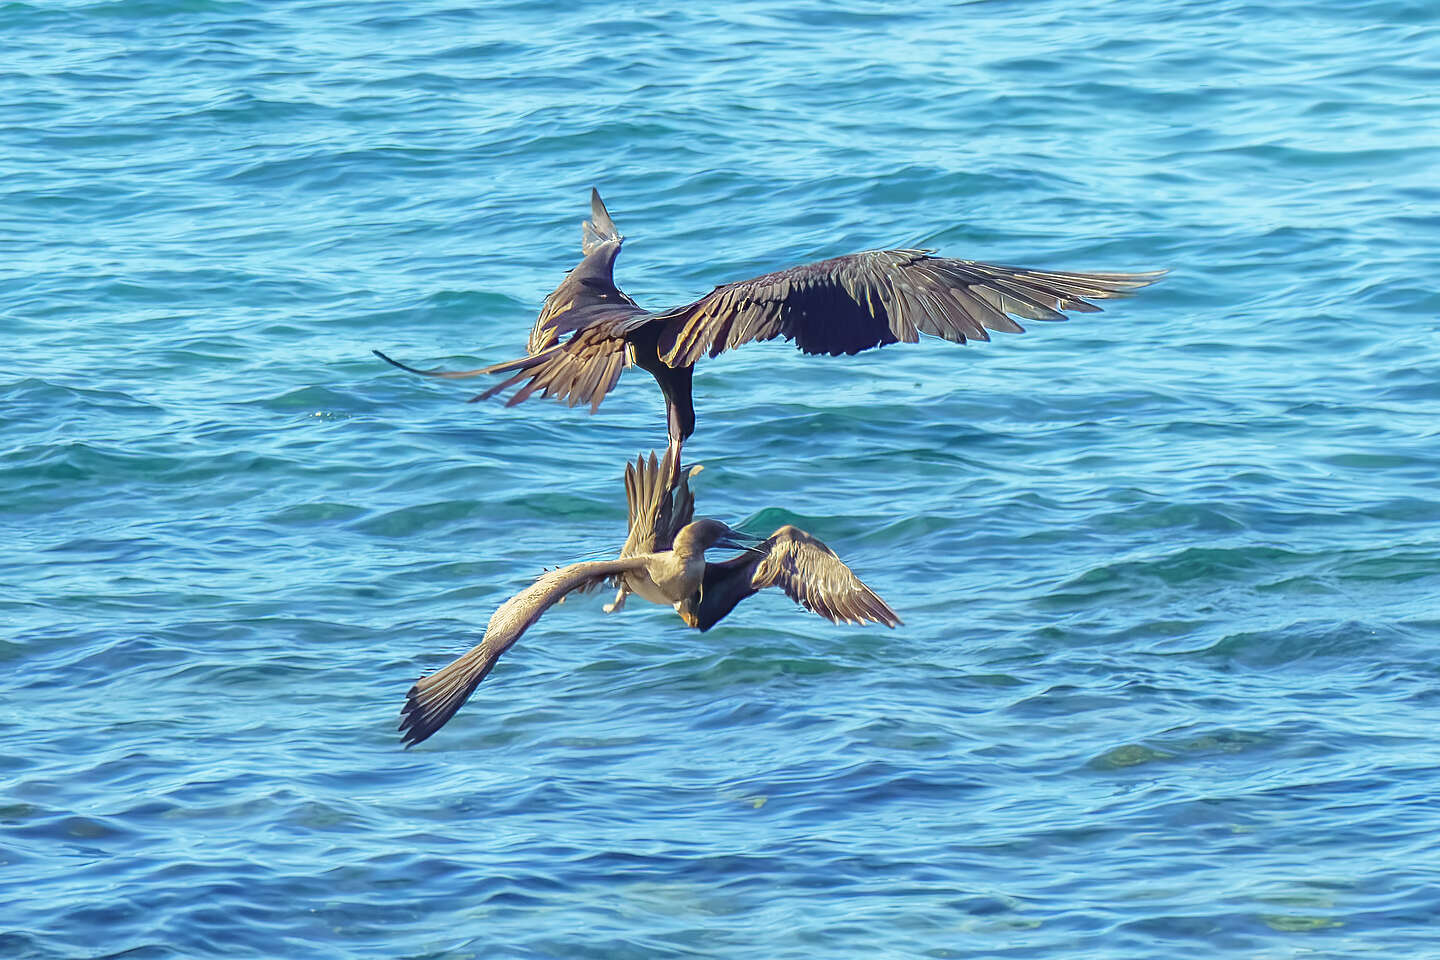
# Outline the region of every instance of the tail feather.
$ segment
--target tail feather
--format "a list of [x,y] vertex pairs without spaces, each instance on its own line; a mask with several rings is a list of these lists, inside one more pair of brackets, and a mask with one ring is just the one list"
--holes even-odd
[[443,668],[418,680],[409,690],[399,725],[404,746],[408,748],[429,738],[455,714],[495,665],[504,647],[483,642]]
[[596,189],[592,188],[591,202],[592,212],[591,219],[584,222],[582,226],[582,250],[587,256],[603,244],[623,241],[622,237],[609,215],[607,210]]
[[544,361],[559,351],[553,347],[540,353],[481,368],[456,371],[436,369],[429,370],[417,368],[396,360],[376,349],[372,349],[372,353],[393,366],[411,373],[434,378],[459,379],[492,374],[528,368]]

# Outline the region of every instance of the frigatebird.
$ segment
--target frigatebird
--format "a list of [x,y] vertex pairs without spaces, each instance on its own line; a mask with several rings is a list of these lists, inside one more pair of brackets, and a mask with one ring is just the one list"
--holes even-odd
[[1092,300],[1115,299],[1158,280],[1165,270],[1135,273],[1046,271],[935,256],[933,250],[881,249],[834,257],[719,286],[693,303],[656,312],[644,309],[615,285],[612,268],[624,242],[597,191],[591,188],[591,219],[582,223],[582,260],[546,299],[531,332],[525,357],[469,371],[422,370],[397,361],[376,350],[377,356],[402,370],[433,377],[457,378],[506,373],[512,375],[471,399],[484,400],[520,383],[506,405],[516,405],[536,393],[597,410],[626,365],[634,364],[652,373],[666,400],[669,441],[678,470],[680,447],[696,428],[691,379],[696,361],[751,341],[791,339],[803,353],[841,355],[898,342],[917,342],[922,333],[958,343],[990,339],[987,331],[1024,332],[1013,317],[1039,321],[1066,320],[1065,312],[1099,312]]

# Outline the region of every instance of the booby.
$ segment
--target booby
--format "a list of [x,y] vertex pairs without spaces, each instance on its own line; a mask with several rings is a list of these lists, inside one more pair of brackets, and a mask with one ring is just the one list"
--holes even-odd
[[1117,298],[1156,281],[1167,272],[1069,272],[1038,270],[941,257],[922,249],[871,250],[814,262],[719,286],[690,304],[655,312],[644,309],[615,285],[612,268],[624,241],[596,190],[591,188],[591,218],[582,223],[582,259],[546,299],[532,329],[525,357],[473,370],[453,371],[414,368],[375,350],[377,356],[396,367],[425,376],[455,378],[507,373],[512,375],[471,399],[481,401],[519,384],[506,405],[518,404],[535,393],[597,410],[625,367],[634,364],[652,373],[666,401],[669,444],[676,452],[696,428],[691,379],[696,361],[751,341],[790,339],[806,354],[849,354],[897,342],[917,342],[922,333],[958,343],[989,339],[989,331],[1024,332],[1014,317],[1045,322],[1066,320],[1065,312],[1096,312],[1101,309],[1090,301]]
[[[693,499],[686,482],[693,471],[683,473],[669,461],[669,450],[659,463],[654,454],[627,465],[626,482],[630,533],[619,559],[579,562],[544,573],[531,585],[502,604],[492,615],[480,644],[439,670],[420,679],[408,692],[399,725],[407,748],[428,739],[456,713],[501,657],[551,607],[569,594],[616,582],[621,593],[606,610],[618,609],[628,592],[675,609],[689,626],[705,631],[733,610],[740,601],[765,587],[778,586],[798,604],[836,623],[879,623],[894,628],[901,619],[820,540],[788,524],[763,540],[747,536],[716,519],[693,520]],[[741,556],[717,563],[706,562],[705,551],[716,548],[743,549]]]

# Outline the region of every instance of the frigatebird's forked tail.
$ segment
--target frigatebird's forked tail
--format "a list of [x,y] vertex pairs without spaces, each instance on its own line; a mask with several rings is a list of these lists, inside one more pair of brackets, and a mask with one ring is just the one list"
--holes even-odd
[[592,219],[582,222],[582,252],[588,256],[605,243],[621,243],[624,239],[613,222],[597,190],[592,187],[591,199]]

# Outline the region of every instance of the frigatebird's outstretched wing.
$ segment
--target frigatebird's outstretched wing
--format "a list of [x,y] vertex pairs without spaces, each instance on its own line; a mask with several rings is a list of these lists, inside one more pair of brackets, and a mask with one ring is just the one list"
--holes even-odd
[[397,367],[425,375],[453,378],[508,373],[508,377],[472,399],[485,399],[515,387],[506,404],[512,406],[535,394],[596,409],[631,362],[651,372],[665,395],[672,445],[678,446],[694,429],[690,376],[697,360],[755,340],[787,339],[807,354],[850,354],[889,343],[918,341],[922,333],[958,343],[989,339],[989,331],[1023,332],[1016,319],[1062,321],[1066,312],[1099,312],[1096,301],[1122,297],[1161,278],[1166,272],[1072,272],[1040,270],[935,256],[930,251],[914,249],[871,250],[808,263],[720,286],[694,302],[655,313],[642,309],[613,283],[613,264],[624,242],[596,192],[592,190],[592,218],[582,226],[584,258],[548,297],[531,332],[525,357],[469,371],[421,370],[376,353]]
[[922,333],[959,343],[990,339],[987,330],[1018,333],[1024,330],[1011,316],[1040,321],[1064,321],[1064,311],[1095,312],[1101,309],[1088,301],[1116,298],[1158,280],[1165,273],[1082,273],[1036,270],[939,257],[926,250],[899,249],[867,251],[806,264],[721,286],[693,303],[653,315],[648,322],[662,326],[658,341],[660,359],[672,367],[691,366],[706,354],[712,356],[750,341],[785,338],[808,354],[849,354],[894,342],[916,342]]

